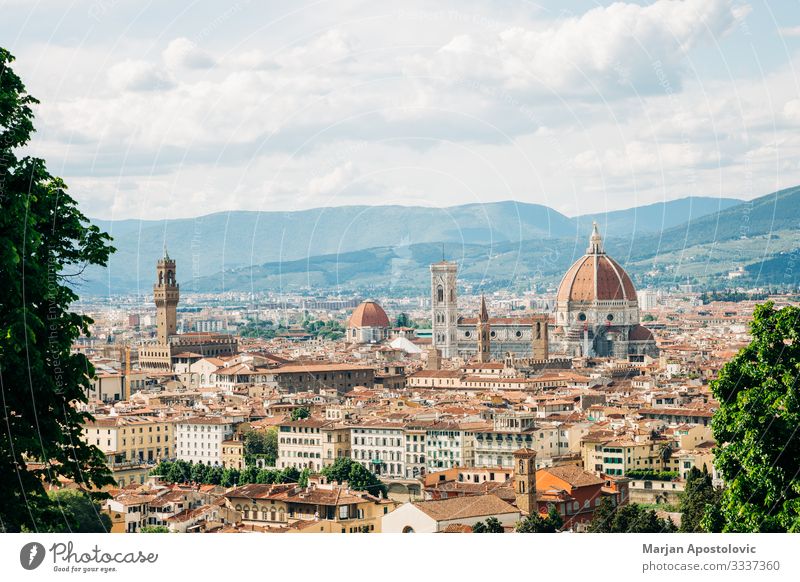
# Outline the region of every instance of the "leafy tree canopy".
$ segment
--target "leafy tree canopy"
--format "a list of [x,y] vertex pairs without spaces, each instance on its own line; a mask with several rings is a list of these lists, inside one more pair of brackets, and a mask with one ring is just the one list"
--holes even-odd
[[711,390],[721,406],[712,419],[713,435],[720,445],[715,451],[715,465],[725,482],[717,516],[709,515],[707,526],[715,519],[721,520],[723,532],[800,532],[800,434],[796,433],[800,422],[800,307],[792,306],[776,309],[771,301],[755,307],[750,329],[752,341],[721,369],[717,379],[711,383]]
[[659,518],[654,510],[645,508],[637,504],[628,504],[615,507],[608,497],[604,497],[596,511],[588,528],[588,532],[597,533],[671,533],[677,531],[671,520]]
[[85,355],[70,352],[72,344],[82,334],[89,334],[90,318],[69,310],[78,297],[69,283],[79,283],[80,274],[89,265],[106,265],[111,252],[110,237],[91,225],[67,192],[65,182],[49,173],[43,160],[22,155],[34,132],[32,107],[37,103],[10,66],[14,59],[7,50],[0,48],[0,229],[0,390],[3,400],[3,429],[0,436],[0,531],[50,531],[71,526],[70,516],[54,507],[54,500],[46,494],[46,486],[65,478],[92,492],[88,495],[98,499],[105,496],[99,489],[114,482],[102,452],[82,439],[82,425],[92,417],[76,405],[86,402],[94,370]]
[[348,458],[339,458],[331,465],[322,469],[321,473],[331,481],[342,483],[347,482],[351,489],[356,490],[366,491],[373,495],[387,497],[388,491],[386,485],[374,474],[357,462]]
[[549,505],[548,516],[544,517],[537,512],[532,513],[517,524],[516,529],[517,533],[556,533],[563,525],[563,520],[558,511],[554,505]]

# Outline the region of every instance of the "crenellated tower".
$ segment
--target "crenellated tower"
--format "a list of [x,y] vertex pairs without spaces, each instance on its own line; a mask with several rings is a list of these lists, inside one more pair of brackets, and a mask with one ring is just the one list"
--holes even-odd
[[177,333],[177,305],[179,301],[179,286],[176,280],[176,264],[174,259],[170,258],[165,246],[163,258],[157,262],[157,278],[154,287],[154,301],[157,308],[157,336],[159,344],[164,345],[169,344],[169,337]]

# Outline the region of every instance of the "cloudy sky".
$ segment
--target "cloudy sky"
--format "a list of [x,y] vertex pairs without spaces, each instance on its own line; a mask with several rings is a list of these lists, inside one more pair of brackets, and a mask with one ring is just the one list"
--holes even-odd
[[622,208],[692,195],[753,198],[800,181],[800,1],[672,0],[609,2],[582,0],[332,1],[0,0],[0,43],[18,57],[14,67],[40,102],[34,152],[47,160],[52,171],[64,176],[88,215],[103,218],[161,218],[191,216],[232,209],[285,210],[348,204],[449,205],[512,199],[548,205],[568,215]]

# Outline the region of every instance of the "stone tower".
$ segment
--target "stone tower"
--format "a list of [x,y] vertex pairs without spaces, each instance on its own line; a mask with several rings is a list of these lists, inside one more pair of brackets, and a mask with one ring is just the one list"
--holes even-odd
[[542,317],[536,317],[532,325],[532,359],[537,360],[547,360],[549,357],[548,319],[547,315]]
[[455,263],[444,260],[430,266],[431,276],[432,342],[434,347],[440,350],[442,357],[449,358],[457,356],[457,322],[458,316],[456,287],[457,267]]
[[514,463],[514,488],[517,507],[524,513],[529,514],[538,510],[536,499],[536,451],[531,449],[524,448],[518,450],[513,453]]
[[490,332],[489,316],[484,297],[482,295],[480,309],[477,320],[476,329],[478,362],[485,363],[491,361]]
[[159,344],[164,345],[169,344],[169,337],[177,333],[177,320],[176,311],[179,298],[179,287],[176,281],[176,262],[170,258],[165,247],[163,258],[157,262],[157,278],[154,288],[154,299],[157,309],[157,336]]

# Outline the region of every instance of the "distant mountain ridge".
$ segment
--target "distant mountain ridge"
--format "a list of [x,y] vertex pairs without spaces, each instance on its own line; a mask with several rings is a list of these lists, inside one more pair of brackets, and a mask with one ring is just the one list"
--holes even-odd
[[[443,242],[446,254],[466,254],[483,266],[486,276],[494,280],[504,277],[500,269],[509,269],[518,276],[529,271],[542,274],[569,265],[569,260],[583,252],[592,220],[597,220],[611,245],[620,250],[622,259],[637,260],[662,248],[671,248],[687,228],[694,233],[694,224],[723,215],[749,203],[727,198],[692,197],[628,209],[569,218],[545,206],[511,201],[440,208],[391,206],[348,206],[289,212],[232,211],[193,218],[157,221],[122,220],[116,221],[96,220],[92,221],[114,237],[115,252],[108,269],[87,271],[83,294],[151,293],[153,264],[165,246],[178,262],[178,277],[185,291],[271,289],[282,284],[271,271],[293,272],[294,280],[301,265],[330,268],[330,257],[339,257],[337,285],[349,285],[358,280],[368,281],[372,275],[390,278],[404,268],[408,281],[417,279],[411,266],[424,257],[441,258]],[[540,265],[531,265],[541,253],[530,246],[549,249],[549,257]],[[321,276],[315,284],[308,270],[307,284],[330,285],[330,276]],[[495,255],[504,257],[502,266],[489,258]]]

